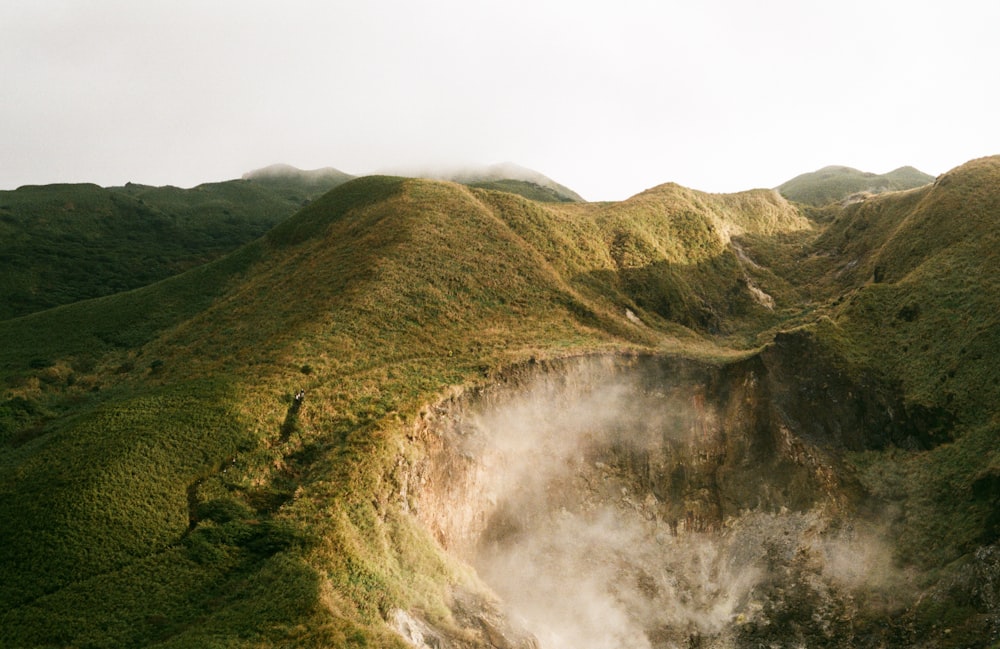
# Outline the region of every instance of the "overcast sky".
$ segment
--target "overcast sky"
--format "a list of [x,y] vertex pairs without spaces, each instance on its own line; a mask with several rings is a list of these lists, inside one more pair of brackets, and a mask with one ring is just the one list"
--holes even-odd
[[910,164],[934,176],[975,157],[1000,153],[1000,3],[981,0],[926,1],[580,0],[350,0],[261,2],[249,0],[2,0],[0,9],[0,189],[55,182],[174,184],[183,187],[241,176],[246,171],[279,162],[307,169],[330,166],[352,174],[419,165],[489,164],[510,161],[540,171],[592,200],[618,200],[668,180],[703,191],[726,192],[777,185],[798,174],[836,163],[878,173]]

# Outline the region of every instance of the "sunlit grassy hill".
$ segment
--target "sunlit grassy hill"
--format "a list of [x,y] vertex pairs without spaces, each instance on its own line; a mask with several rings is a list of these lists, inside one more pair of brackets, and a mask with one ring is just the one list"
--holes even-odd
[[[901,391],[906,409],[924,417],[936,447],[859,451],[843,460],[874,501],[890,504],[899,560],[920,573],[928,589],[957,576],[977,549],[997,541],[997,420],[1000,290],[996,261],[1000,162],[990,157],[961,167],[923,188],[872,197],[835,211],[829,225],[815,224],[774,190],[716,196],[667,183],[619,203],[544,203],[512,193],[437,181],[378,176],[353,179],[314,200],[238,251],[149,286],[0,321],[0,621],[0,646],[321,647],[405,646],[385,623],[394,609],[413,610],[476,647],[477,640],[451,615],[450,586],[480,587],[468,568],[446,554],[400,503],[398,466],[414,459],[410,436],[422,410],[457,388],[488,384],[513,366],[598,351],[658,353],[722,365],[772,346],[777,332],[793,329],[846,375],[872,375]],[[981,614],[972,604],[947,608],[956,628]],[[930,596],[911,620],[916,627],[942,615]]]
[[[255,239],[317,197],[353,177],[332,167],[305,171],[286,165],[274,165],[247,173],[239,180],[203,184],[187,190],[171,186],[156,187],[132,183],[109,189],[87,184],[31,186],[0,192],[0,257],[9,268],[0,281],[0,320],[90,298],[103,296],[144,286],[219,257]],[[582,200],[576,194],[536,172],[511,165],[493,167],[464,179],[469,184],[520,194],[534,200],[559,202]]]
[[854,194],[904,190],[922,186],[933,182],[934,177],[908,166],[900,168],[885,174],[876,174],[842,166],[828,166],[814,172],[802,174],[780,185],[777,189],[790,200],[816,206],[821,206],[846,199]]

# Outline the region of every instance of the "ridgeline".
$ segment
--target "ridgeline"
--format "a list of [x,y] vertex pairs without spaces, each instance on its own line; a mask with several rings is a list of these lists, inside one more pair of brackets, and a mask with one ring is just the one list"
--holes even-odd
[[[609,508],[640,512],[666,538],[734,539],[751,515],[815,523],[785,555],[777,541],[745,546],[742,560],[787,576],[756,582],[720,622],[691,617],[686,627],[642,627],[649,647],[692,637],[705,646],[755,646],[764,642],[833,646],[991,646],[1000,627],[1000,455],[995,444],[1000,398],[1000,272],[1000,156],[971,161],[925,185],[834,204],[781,187],[788,198],[827,205],[821,219],[771,189],[718,196],[667,183],[616,204],[550,200],[492,179],[486,186],[385,175],[348,179],[328,174],[307,192],[263,185],[225,203],[229,218],[256,225],[216,246],[161,248],[164,267],[127,285],[106,281],[94,300],[55,277],[44,297],[14,301],[0,326],[0,548],[0,645],[15,647],[285,647],[530,647],[542,631],[520,628],[493,583],[428,524],[462,505],[434,500],[463,490],[434,484],[428,476],[459,474],[440,434],[427,422],[442,417],[460,438],[479,425],[461,400],[516,387],[539,372],[555,377],[574,358],[659,359],[685,377],[690,413],[669,419],[696,437],[756,439],[745,457],[699,469],[716,445],[684,452],[688,469],[665,468],[622,450],[634,424],[619,424],[609,455],[581,459],[580,481],[616,480]],[[75,187],[51,190],[66,219],[86,208],[100,222],[128,221],[139,248],[186,225],[208,234],[221,223],[194,208],[193,190]],[[844,532],[876,526],[902,588],[843,581],[808,563],[809,552]],[[30,211],[16,203],[36,188],[4,195],[3,222],[13,228]],[[736,471],[761,504],[726,504]],[[285,178],[280,169],[202,192],[247,192],[247,184]],[[654,580],[636,591],[663,598],[663,586]],[[754,460],[785,474],[754,473]],[[112,278],[129,267],[113,259]],[[18,249],[33,260],[38,243]]]

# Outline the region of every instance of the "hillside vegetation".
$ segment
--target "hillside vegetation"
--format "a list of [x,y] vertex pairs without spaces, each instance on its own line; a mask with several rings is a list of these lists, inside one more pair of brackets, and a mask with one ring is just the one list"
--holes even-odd
[[876,174],[842,166],[828,166],[814,172],[802,174],[780,185],[777,189],[789,200],[815,206],[823,206],[833,202],[841,201],[858,194],[876,194],[884,192],[910,189],[926,185],[934,181],[934,177],[908,166],[900,168],[885,174]]
[[[998,619],[986,592],[1000,582],[989,570],[1000,534],[996,403],[1000,402],[997,325],[1000,157],[967,163],[923,188],[885,193],[836,210],[830,223],[816,224],[774,190],[715,196],[668,183],[616,204],[544,203],[513,193],[438,181],[379,176],[354,179],[317,198],[238,251],[141,288],[0,321],[0,514],[5,522],[0,535],[0,644],[5,646],[322,647],[407,646],[392,624],[400,610],[414,613],[462,647],[503,646],[484,621],[495,597],[464,562],[448,553],[414,514],[401,468],[422,462],[413,432],[443,398],[509,380],[510,370],[586,354],[650,354],[724,368],[780,357],[802,379],[787,389],[827,411],[865,422],[866,409],[832,402],[867,386],[907,424],[907,442],[836,446],[832,440],[796,442],[843,473],[853,516],[875,511],[896,541],[891,561],[915,577],[921,597],[900,604],[887,619],[851,618],[852,639],[923,641],[928,646],[986,646]],[[110,205],[142,194],[87,190]],[[793,611],[781,628],[799,639]]]
[[0,257],[6,269],[0,284],[0,320],[86,299],[108,295],[147,285],[219,257],[255,239],[319,195],[351,178],[332,169],[316,175],[288,168],[281,173],[254,173],[241,180],[205,184],[189,189],[131,184],[120,187],[103,188],[89,184],[26,186],[13,191],[0,191]]
[[[190,189],[133,184],[104,188],[89,184],[26,186],[13,191],[0,191],[0,258],[9,268],[0,282],[0,320],[90,298],[105,296],[147,285],[222,256],[255,239],[317,197],[353,177],[334,168],[303,170],[287,165],[273,165],[247,173],[239,180],[203,184]],[[533,200],[552,202],[582,201],[577,194],[538,173],[512,165],[492,167],[475,174],[464,174],[462,182],[473,186],[518,194]]]

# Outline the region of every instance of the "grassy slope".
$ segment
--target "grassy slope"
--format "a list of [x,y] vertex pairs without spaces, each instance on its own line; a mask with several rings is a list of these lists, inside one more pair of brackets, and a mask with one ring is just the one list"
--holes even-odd
[[885,373],[900,380],[912,400],[930,407],[952,407],[970,421],[981,421],[993,411],[988,405],[995,401],[987,353],[994,343],[991,333],[996,321],[997,277],[1000,200],[995,188],[1000,180],[1000,158],[985,158],[968,163],[941,177],[933,186],[877,196],[847,207],[813,242],[798,241],[786,247],[783,257],[761,244],[762,259],[783,276],[793,280],[800,294],[826,306],[821,311],[832,318],[845,341],[844,352],[858,362],[879,366]]
[[[903,382],[911,402],[967,411],[958,441],[927,453],[865,454],[854,462],[872,492],[906,505],[895,524],[909,559],[928,563],[921,542],[946,559],[960,557],[988,527],[989,505],[974,499],[1000,465],[992,451],[996,379],[989,363],[956,364],[953,377],[923,368],[996,351],[994,245],[996,205],[990,196],[997,162],[992,158],[955,171],[932,188],[873,199],[844,211],[821,237],[773,191],[717,197],[666,184],[620,204],[541,205],[514,195],[433,182],[379,177],[354,180],[313,203],[240,254],[144,289],[0,323],[0,369],[7,382],[0,453],[0,513],[8,523],[0,572],[8,585],[0,611],[0,638],[10,645],[175,646],[398,646],[379,621],[393,606],[418,607],[447,624],[441,585],[466,579],[396,507],[392,475],[414,416],[450,386],[481,381],[509,363],[594,349],[649,348],[724,357],[728,346],[755,345],[757,332],[819,317],[815,332],[854,365],[876,366]],[[778,298],[773,312],[746,298],[748,277]],[[733,236],[772,271],[756,267],[728,243]],[[305,405],[297,410],[289,397],[299,387],[308,390]],[[915,299],[920,316],[896,318]],[[818,305],[803,316],[797,299]],[[949,397],[933,386],[953,380]],[[626,318],[625,308],[640,315],[643,325]],[[709,337],[716,319],[726,330]],[[42,569],[25,571],[35,556]]]
[[[440,583],[460,578],[410,522],[393,513],[386,477],[397,460],[399,437],[419,408],[451,385],[481,380],[495,369],[536,356],[573,353],[588,349],[672,345],[696,352],[699,336],[661,318],[661,331],[628,321],[624,312],[628,294],[600,291],[621,281],[610,275],[595,284],[595,270],[614,274],[627,267],[611,250],[623,237],[654,243],[630,264],[691,266],[728,253],[717,228],[802,227],[794,213],[776,196],[715,197],[668,188],[614,209],[583,205],[549,209],[517,196],[442,183],[377,177],[356,180],[320,199],[240,254],[144,289],[0,323],[1,364],[8,386],[0,511],[10,523],[1,571],[16,588],[4,592],[3,630],[16,645],[92,641],[97,647],[127,644],[199,645],[205,632],[279,645],[289,632],[301,642],[344,644],[363,626],[368,640],[380,637],[378,620],[389,606],[415,603],[443,617]],[[696,254],[655,241],[699,222]],[[293,410],[289,396],[301,386],[308,390],[307,406]],[[25,581],[24,565],[30,556],[46,568]],[[115,592],[150,588],[150,598],[120,599]],[[174,583],[186,596],[167,596],[151,583]],[[750,216],[760,202],[775,211],[758,224]],[[691,205],[672,206],[682,192]],[[51,519],[38,514],[45,509],[61,512]],[[62,476],[56,484],[40,488],[53,475]],[[46,622],[63,615],[58,629]]]
[[[87,184],[30,186],[0,193],[0,258],[9,269],[0,280],[0,320],[144,286],[230,252],[260,236],[283,219],[332,188],[350,180],[352,176],[331,168],[308,171],[277,165],[246,174],[242,180],[208,183],[187,190],[171,186],[155,187],[130,183],[121,187],[104,188]],[[486,188],[512,192],[541,201],[574,201],[580,197],[553,183],[549,186],[523,180],[493,179],[481,185]]]
[[93,185],[64,185],[30,186],[0,193],[0,258],[7,269],[0,281],[0,320],[86,299],[108,295],[152,283],[232,251],[258,237],[317,196],[348,179],[332,175],[300,178],[286,175],[278,177],[267,177],[206,184],[190,189],[134,185],[106,189]]
[[836,307],[835,315],[840,334],[851,344],[844,349],[857,361],[874,365],[901,383],[911,405],[928,411],[948,413],[955,418],[957,442],[923,454],[903,454],[867,475],[877,489],[891,489],[881,479],[885,472],[895,472],[890,480],[910,504],[901,522],[900,550],[928,564],[955,559],[980,544],[995,541],[999,536],[991,476],[999,475],[1000,455],[994,443],[1000,433],[996,404],[1000,402],[1000,369],[997,365],[1000,285],[1000,194],[1000,157],[975,160],[943,176],[934,186],[900,199],[911,208],[894,213],[891,205],[873,201],[850,214],[853,222],[885,216],[893,223],[857,266],[870,269],[870,279]]
[[509,223],[546,255],[546,259],[581,292],[613,312],[633,311],[658,332],[671,331],[682,337],[690,330],[729,335],[729,343],[742,344],[738,337],[761,327],[761,321],[773,321],[778,315],[755,302],[745,283],[755,271],[747,266],[730,244],[731,237],[744,233],[763,234],[809,230],[810,224],[776,193],[762,190],[730,195],[710,195],[669,184],[648,191],[615,205],[524,210],[521,203],[497,194],[493,200],[502,213],[510,212]]
[[[891,450],[856,454],[851,460],[862,482],[880,501],[888,530],[896,540],[897,559],[920,570],[926,583],[938,584],[916,609],[911,622],[921,635],[936,634],[943,645],[967,643],[984,629],[966,591],[971,555],[980,547],[1000,540],[1000,502],[997,497],[1000,480],[1000,454],[996,443],[1000,430],[996,407],[1000,400],[1000,367],[994,362],[1000,350],[1000,303],[1000,193],[1000,156],[968,162],[923,188],[871,197],[842,209],[817,238],[787,240],[784,245],[758,240],[747,243],[762,261],[795,284],[794,290],[815,306],[806,321],[822,343],[837,351],[847,367],[872,369],[904,391],[906,411],[924,419],[927,429],[955,439],[928,451]],[[954,628],[953,639],[940,637],[943,628]]]

